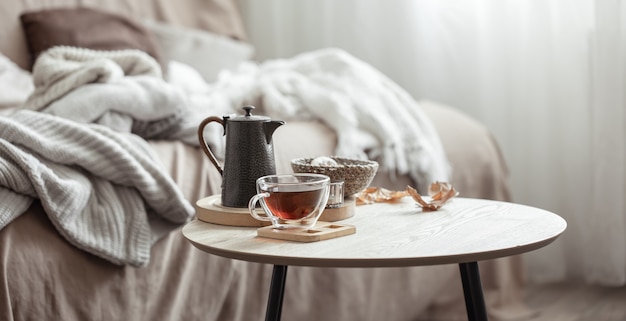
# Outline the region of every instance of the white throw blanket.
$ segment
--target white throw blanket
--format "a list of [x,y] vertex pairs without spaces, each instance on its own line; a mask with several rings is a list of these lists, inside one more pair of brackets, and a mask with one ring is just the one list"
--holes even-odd
[[[210,115],[241,113],[240,107],[249,103],[262,102],[262,110],[255,111],[279,120],[319,119],[336,131],[338,138],[336,156],[377,158],[381,163],[380,169],[400,174],[410,174],[420,191],[426,192],[429,184],[435,181],[450,181],[450,167],[438,134],[431,121],[424,113],[417,102],[404,90],[370,65],[341,50],[332,48],[305,53],[289,59],[267,61],[260,64],[244,63],[235,72],[223,72],[217,82],[204,87],[186,82],[193,90],[188,90],[194,108],[189,111],[191,121],[182,127],[187,129],[187,135],[177,136],[183,139],[195,134],[198,120]],[[221,153],[219,132],[205,138]],[[170,70],[170,74],[176,76],[176,70]],[[198,79],[189,74],[188,79]]]
[[163,81],[160,66],[152,57],[138,50],[99,51],[75,47],[59,46],[50,49],[41,54],[33,68],[33,78],[35,85],[35,90],[22,107],[46,112],[83,123],[98,123],[123,132],[133,132],[145,138],[165,138],[177,131],[185,104],[185,98],[181,91]]
[[51,221],[62,235],[75,246],[118,264],[145,265],[149,260],[151,246],[160,236],[192,218],[194,210],[154,156],[146,142],[135,135],[116,132],[104,126],[93,124],[81,124],[58,117],[28,110],[20,110],[8,116],[0,116],[0,205],[0,230],[27,209],[34,198],[38,198]]

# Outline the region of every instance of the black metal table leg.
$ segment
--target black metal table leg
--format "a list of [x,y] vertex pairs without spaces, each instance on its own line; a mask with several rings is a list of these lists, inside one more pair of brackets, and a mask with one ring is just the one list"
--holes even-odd
[[468,263],[461,263],[459,264],[463,287],[464,294],[467,313],[469,321],[487,321],[487,316],[479,270],[477,262],[470,262]]
[[274,265],[273,270],[268,300],[265,321],[278,321],[281,319],[282,307],[286,277],[287,270],[287,266],[281,265]]

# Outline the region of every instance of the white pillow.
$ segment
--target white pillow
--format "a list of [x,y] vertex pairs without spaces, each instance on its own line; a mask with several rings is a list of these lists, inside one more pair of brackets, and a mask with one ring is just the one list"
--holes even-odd
[[22,69],[7,57],[0,53],[0,109],[16,107],[24,103],[28,97],[34,90],[34,85],[31,73]]
[[158,43],[161,48],[162,58],[166,61],[171,60],[181,62],[190,66],[197,70],[207,82],[214,82],[218,77],[219,72],[223,70],[234,70],[241,62],[251,60],[254,53],[254,48],[249,44],[220,35],[203,30],[181,27],[154,21],[145,21],[144,24],[156,37]]

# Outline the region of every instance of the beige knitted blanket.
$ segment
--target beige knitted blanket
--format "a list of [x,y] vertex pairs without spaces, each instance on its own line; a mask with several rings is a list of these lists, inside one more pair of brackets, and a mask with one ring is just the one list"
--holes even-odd
[[20,109],[12,115],[0,117],[0,222],[0,229],[24,212],[36,197],[40,200],[49,218],[59,232],[71,243],[80,248],[117,264],[145,265],[149,261],[151,245],[161,236],[192,217],[194,210],[162,167],[144,140],[132,134],[117,132],[98,124],[82,124],[49,114]]

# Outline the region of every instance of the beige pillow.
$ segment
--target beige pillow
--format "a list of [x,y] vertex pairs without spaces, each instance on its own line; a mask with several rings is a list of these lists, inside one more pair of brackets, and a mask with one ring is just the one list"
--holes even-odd
[[229,37],[198,29],[181,27],[159,22],[151,21],[145,21],[144,24],[149,31],[154,35],[161,50],[163,60],[167,61],[171,60],[183,63],[192,67],[201,74],[205,81],[212,82],[216,80],[220,71],[225,70],[231,70],[235,68],[242,62],[252,59],[254,52],[253,46],[247,43],[233,39]]

